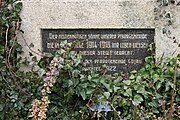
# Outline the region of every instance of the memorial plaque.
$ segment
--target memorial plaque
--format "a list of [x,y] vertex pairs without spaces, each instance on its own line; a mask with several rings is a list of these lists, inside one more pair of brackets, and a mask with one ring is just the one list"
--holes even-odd
[[141,68],[144,63],[144,60],[146,56],[150,55],[150,54],[147,50],[147,49],[150,44],[154,42],[154,40],[155,30],[153,29],[43,29],[41,30],[42,38],[42,47],[44,52],[51,52],[55,51],[60,48],[60,43],[65,40],[69,41],[67,42],[79,41],[74,50],[79,52],[82,55],[83,59],[82,61],[87,64],[86,65],[82,70],[83,71],[89,71],[93,70],[96,71],[101,71],[102,70],[102,66],[105,65],[108,73],[115,73],[121,71],[127,73],[128,73],[133,70],[137,70]]

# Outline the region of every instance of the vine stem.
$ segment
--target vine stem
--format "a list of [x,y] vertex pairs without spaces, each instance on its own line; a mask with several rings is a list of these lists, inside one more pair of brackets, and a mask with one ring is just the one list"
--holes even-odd
[[22,33],[20,32],[21,35],[25,43],[31,52],[35,53],[35,54],[40,56],[43,57],[44,57],[44,55],[37,52],[32,49],[28,44]]
[[9,66],[12,66],[10,64],[10,60],[11,54],[15,44],[16,38],[16,36],[17,38],[16,33],[19,27],[19,19],[16,23],[15,32],[12,38],[12,40],[13,42],[11,47],[9,51],[8,60]]
[[[15,79],[16,75],[11,69],[11,66],[9,61],[11,52],[9,51],[8,53],[8,37],[9,29],[9,25],[6,30],[6,33],[5,40],[6,38],[5,49],[6,63],[7,69],[8,67],[9,72],[11,75],[13,79],[13,81],[14,83],[21,92],[27,94],[28,96],[28,93],[21,89],[20,85],[17,84],[15,80],[16,78]],[[12,49],[13,47],[15,45],[12,45]]]
[[176,81],[177,67],[177,59],[179,58],[176,58],[176,60],[174,68],[174,78],[173,89],[171,98],[170,109],[168,115],[167,119],[168,118],[167,120],[170,120],[173,112],[173,106],[175,95],[176,83],[177,79]]
[[112,103],[111,106],[112,107],[114,112],[116,112],[119,119],[121,120],[121,118],[118,112],[114,107]]
[[10,59],[12,51],[14,47],[15,41],[15,37],[17,36],[13,36],[12,40],[13,42],[11,48],[9,50],[7,61],[10,68],[11,68]]
[[9,26],[8,26],[6,30],[6,36],[5,37],[6,41],[5,46],[5,51],[6,61],[6,65],[9,69],[9,65],[7,60],[8,58],[8,53],[7,55],[8,49],[8,38]]

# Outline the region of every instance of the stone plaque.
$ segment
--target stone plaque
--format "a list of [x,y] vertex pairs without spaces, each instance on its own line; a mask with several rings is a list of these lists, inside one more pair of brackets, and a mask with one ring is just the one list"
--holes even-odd
[[87,66],[82,69],[84,71],[89,71],[93,70],[96,71],[100,71],[102,70],[102,66],[105,65],[108,73],[114,73],[122,71],[123,72],[128,73],[133,70],[137,70],[141,68],[144,62],[145,57],[151,54],[147,51],[148,46],[152,43],[154,42],[154,40],[155,30],[153,29],[43,29],[41,30],[42,38],[42,47],[44,52],[51,52],[55,51],[60,48],[60,43],[65,40],[69,41],[67,42],[79,41],[74,50],[79,52],[82,56],[83,57],[83,61]]

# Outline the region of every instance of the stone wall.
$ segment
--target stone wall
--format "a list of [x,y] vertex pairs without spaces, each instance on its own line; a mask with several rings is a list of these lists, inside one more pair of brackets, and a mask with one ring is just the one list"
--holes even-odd
[[[175,6],[177,7],[171,6],[162,9],[168,9],[173,14],[173,18],[174,22],[171,26],[167,26],[163,23],[165,23],[162,19],[156,20],[155,18],[157,14],[164,14],[162,13],[155,13],[155,8],[157,4],[156,0],[22,0],[23,4],[23,9],[21,13],[22,23],[21,28],[24,32],[24,40],[20,34],[19,39],[24,48],[24,51],[30,51],[26,44],[30,45],[32,42],[34,45],[34,51],[38,52],[38,48],[41,52],[42,48],[41,37],[41,29],[48,28],[71,28],[69,29],[78,28],[154,28],[156,35],[155,34],[156,51],[157,57],[161,56],[164,52],[166,56],[175,52],[175,54],[180,53],[180,47],[178,47],[180,39],[180,6]],[[171,31],[171,38],[161,31],[165,28]],[[176,43],[171,39],[176,38]],[[25,52],[26,55],[29,52]]]

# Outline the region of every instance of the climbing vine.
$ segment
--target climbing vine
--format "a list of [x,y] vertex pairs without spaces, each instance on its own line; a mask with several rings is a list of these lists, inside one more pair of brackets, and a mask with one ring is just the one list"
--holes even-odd
[[[80,61],[80,55],[71,51],[72,47],[68,46],[70,43],[65,42],[60,45],[67,47],[62,47],[55,55],[50,56],[50,67],[53,62],[57,66],[56,71],[55,77],[56,81],[51,89],[49,96],[50,100],[49,109],[46,114],[48,119],[54,119],[54,117],[57,119],[80,119],[84,120],[101,119],[112,119],[116,120],[123,119],[170,119],[170,118],[175,119],[180,118],[180,98],[180,82],[176,79],[180,79],[180,74],[178,73],[180,66],[177,62],[180,60],[179,56],[175,57],[168,57],[166,60],[162,59],[161,61],[155,62],[153,56],[150,56],[145,59],[146,62],[144,67],[138,71],[132,71],[128,79],[124,79],[124,75],[119,73],[113,75],[99,74],[93,72],[85,73],[81,73],[80,69],[82,65]],[[41,106],[41,102],[37,101],[40,104],[39,107],[34,107],[34,101],[31,109],[37,109],[34,111],[42,111],[38,108],[43,108]],[[49,71],[48,73],[44,72],[45,76],[44,86],[47,86],[47,81],[46,77],[50,75]],[[41,63],[47,62],[47,59],[43,59]],[[33,112],[32,116],[36,119],[36,117]],[[42,91],[45,91],[43,86]]]
[[22,71],[18,71],[21,65],[19,61],[22,58],[17,58],[17,54],[21,54],[23,52],[22,49],[21,45],[18,43],[17,38],[17,34],[21,31],[20,28],[21,20],[20,16],[20,12],[22,8],[22,3],[18,0],[1,0],[0,3],[0,57],[0,109],[0,120],[28,119],[27,118],[28,112],[30,108],[32,94],[34,95],[39,93],[36,90],[40,83],[38,80],[37,76],[34,72],[30,72],[24,73]]

